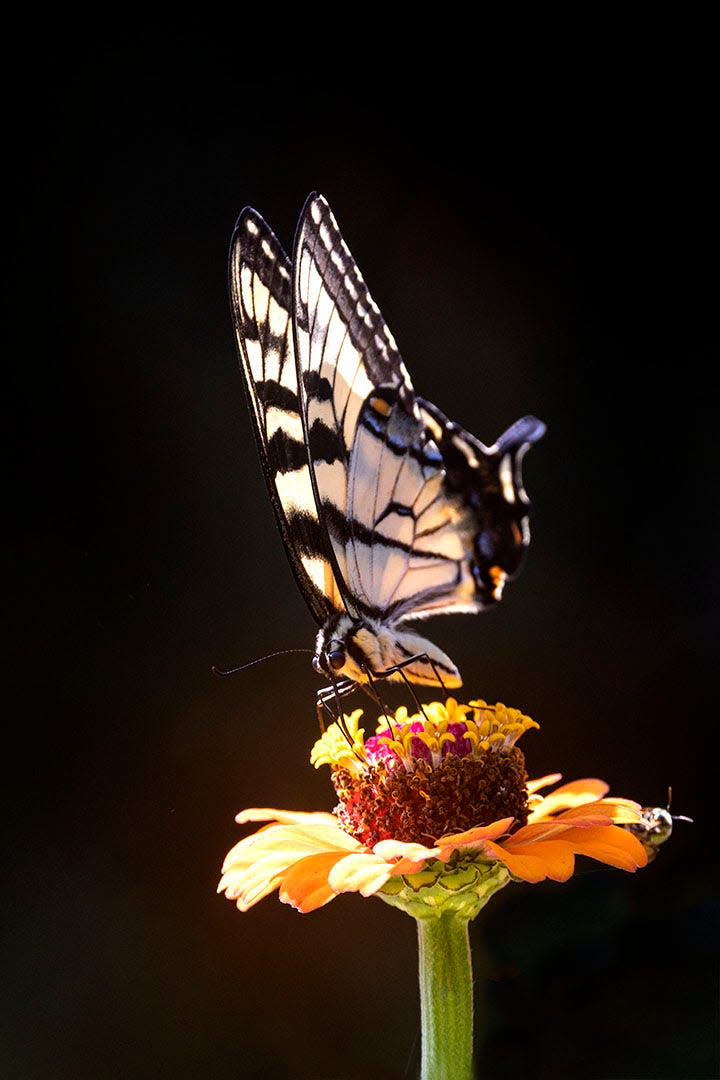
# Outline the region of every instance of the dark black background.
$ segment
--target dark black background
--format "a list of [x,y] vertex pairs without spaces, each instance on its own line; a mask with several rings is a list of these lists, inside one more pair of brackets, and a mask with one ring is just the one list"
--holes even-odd
[[234,221],[245,203],[260,210],[289,247],[303,200],[313,188],[325,193],[422,393],[488,443],[525,411],[544,418],[549,432],[525,459],[526,486],[535,506],[531,557],[500,608],[486,615],[435,620],[430,632],[462,668],[468,693],[520,706],[543,725],[523,740],[530,774],[602,775],[616,793],[663,805],[672,784],[674,808],[696,822],[679,826],[653,866],[634,876],[611,870],[581,873],[567,885],[511,886],[472,925],[480,1063],[486,1078],[706,1078],[717,1074],[717,1017],[716,700],[710,678],[717,633],[717,526],[715,354],[710,132],[701,71],[627,69],[627,88],[607,56],[579,89],[583,60],[548,100],[514,80],[437,87],[427,71],[366,101],[358,95],[369,70],[339,80],[339,57],[318,86],[287,85],[248,59],[254,43],[229,39],[213,54],[189,37],[162,50],[117,43],[55,55],[37,67],[12,155],[21,191],[5,212],[21,241],[11,266],[9,374],[18,378],[9,464],[21,479],[11,506],[9,753],[5,756],[7,810],[3,1076],[23,1078],[278,1077],[400,1080],[418,1071],[414,924],[378,901],[346,896],[305,918],[269,898],[244,916],[215,892],[222,857],[241,834],[232,817],[244,805],[328,810],[334,801],[327,775],[306,764],[316,728],[309,656],[285,656],[223,681],[210,672],[286,647],[312,645],[314,630],[276,535],[243,396],[226,293],[226,254]]

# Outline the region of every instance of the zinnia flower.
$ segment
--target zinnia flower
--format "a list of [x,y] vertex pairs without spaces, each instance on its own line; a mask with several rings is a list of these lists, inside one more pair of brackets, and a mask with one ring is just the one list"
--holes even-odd
[[632,872],[648,863],[644,846],[625,826],[641,823],[641,806],[629,798],[607,798],[608,784],[598,779],[576,780],[539,795],[561,779],[560,773],[529,781],[517,741],[526,730],[540,726],[517,710],[476,700],[464,705],[449,697],[445,703],[433,702],[411,716],[403,707],[392,716],[382,716],[373,735],[365,739],[358,710],[331,725],[312,749],[311,762],[317,767],[328,764],[339,801],[333,813],[307,813],[267,809],[248,809],[237,815],[237,823],[266,822],[263,828],[238,842],[227,855],[218,889],[245,911],[277,888],[282,901],[308,913],[347,891],[377,896],[420,919],[447,911],[472,919],[493,893],[510,881],[569,880],[578,854]]

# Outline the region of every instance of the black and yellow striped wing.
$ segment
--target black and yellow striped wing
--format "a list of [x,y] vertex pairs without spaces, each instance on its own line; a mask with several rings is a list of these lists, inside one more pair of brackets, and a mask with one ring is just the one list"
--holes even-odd
[[272,231],[257,212],[247,207],[240,215],[233,234],[230,256],[230,291],[235,328],[255,434],[270,495],[284,544],[299,586],[317,622],[321,625],[336,610],[344,610],[325,548],[324,534],[319,525],[301,417],[292,325],[292,293],[290,260]]
[[541,421],[525,416],[489,447],[446,418],[434,405],[417,397],[396,344],[342,236],[326,200],[314,194],[307,201],[299,221],[291,263],[272,231],[253,209],[244,210],[236,226],[231,251],[230,284],[236,332],[256,436],[275,513],[298,584],[320,628],[316,644],[315,668],[353,683],[396,671],[399,663],[414,682],[435,683],[441,670],[451,686],[461,684],[456,667],[433,643],[403,627],[404,622],[440,613],[477,611],[500,599],[505,581],[517,572],[529,540],[528,505],[520,474],[523,452],[545,431]]

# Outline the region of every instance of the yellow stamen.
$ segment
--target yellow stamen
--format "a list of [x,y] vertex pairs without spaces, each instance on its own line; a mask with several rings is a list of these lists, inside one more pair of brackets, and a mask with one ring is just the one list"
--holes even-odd
[[[375,735],[377,741],[385,746],[409,772],[414,770],[417,756],[418,742],[426,746],[435,769],[443,760],[443,745],[465,738],[475,754],[483,752],[509,752],[524,732],[540,726],[526,715],[501,703],[490,705],[482,699],[472,700],[468,705],[460,704],[453,698],[448,698],[444,704],[436,701],[424,705],[421,712],[410,714],[404,705],[396,710],[394,717],[382,715],[377,724]],[[364,731],[357,726],[363,710],[358,709],[344,719],[343,726],[333,723],[314,746],[310,761],[316,768],[323,764],[344,768],[357,777],[368,768]],[[452,724],[462,724],[464,730],[458,733],[447,729]],[[347,742],[349,734],[353,746]]]

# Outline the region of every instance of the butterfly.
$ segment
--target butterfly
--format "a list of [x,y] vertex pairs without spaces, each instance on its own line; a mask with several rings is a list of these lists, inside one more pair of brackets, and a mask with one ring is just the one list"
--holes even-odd
[[315,192],[308,197],[297,227],[291,260],[261,215],[248,206],[239,216],[231,243],[229,275],[233,318],[257,444],[277,522],[298,585],[318,626],[313,667],[330,680],[335,695],[382,677],[451,688],[463,685],[456,665],[440,648],[407,624],[438,614],[478,611],[500,600],[505,582],[517,573],[529,541],[529,503],[522,486],[521,463],[525,450],[545,433],[544,423],[529,415],[517,421],[489,447],[448,419],[436,406],[416,395],[397,346],[345,242],[326,200]]

